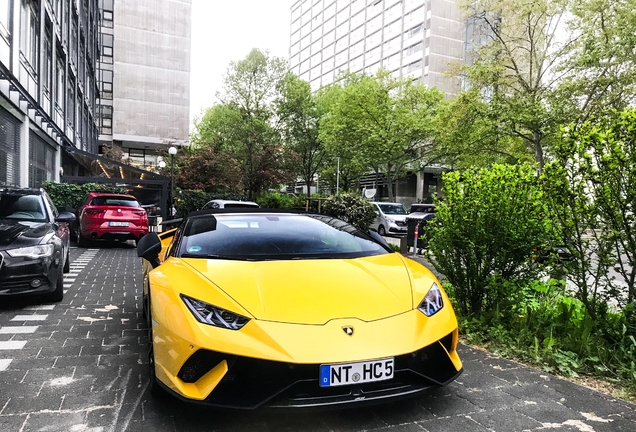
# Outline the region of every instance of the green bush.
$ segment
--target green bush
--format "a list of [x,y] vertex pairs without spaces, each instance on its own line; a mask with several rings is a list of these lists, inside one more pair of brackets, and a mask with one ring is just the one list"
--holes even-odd
[[510,288],[509,282],[529,280],[535,276],[537,268],[531,264],[532,249],[549,243],[550,226],[534,167],[527,165],[496,165],[489,169],[471,170],[462,173],[452,172],[444,175],[443,199],[436,202],[436,223],[427,225],[429,240],[429,258],[438,270],[445,275],[455,290],[456,305],[461,313],[466,316],[499,307],[504,308],[514,301],[515,290]]
[[546,282],[537,281],[515,286],[520,295],[515,305],[508,309],[496,309],[477,316],[459,318],[460,332],[468,342],[485,345],[494,353],[520,359],[537,365],[546,371],[568,376],[583,374],[605,378],[636,391],[636,328],[633,317],[634,304],[618,312],[605,309],[602,319],[592,320],[584,304],[566,293],[564,281],[551,279]]
[[90,192],[112,193],[127,194],[129,193],[126,188],[116,187],[108,185],[91,183],[81,184],[59,183],[52,181],[46,181],[43,186],[55,204],[60,209],[65,208],[71,210],[75,210],[83,204],[82,200]]
[[375,209],[369,200],[360,197],[354,194],[347,193],[343,193],[328,198],[323,202],[322,207],[324,213],[330,216],[335,217],[350,223],[355,226],[364,231],[368,231],[369,227],[373,222],[376,217]]
[[278,209],[305,209],[305,196],[299,196],[284,194],[276,192],[268,192],[259,196],[255,201],[263,208]]

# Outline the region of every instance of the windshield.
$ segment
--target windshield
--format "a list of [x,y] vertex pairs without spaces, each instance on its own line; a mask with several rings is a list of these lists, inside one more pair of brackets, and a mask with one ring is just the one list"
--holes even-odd
[[365,234],[345,222],[330,217],[317,215],[273,214],[261,214],[219,215],[208,215],[191,218],[187,223],[177,256],[188,258],[210,258],[256,260],[271,260],[325,258],[354,258],[388,253],[385,249]]
[[9,194],[0,194],[0,219],[8,219],[20,221],[41,222],[48,222],[48,219],[41,196],[37,195]]
[[379,206],[381,210],[384,214],[395,215],[405,215],[408,213],[407,212],[403,205],[399,204],[379,204]]
[[90,204],[96,206],[118,206],[139,208],[140,204],[134,198],[120,197],[115,197],[101,196],[93,198]]

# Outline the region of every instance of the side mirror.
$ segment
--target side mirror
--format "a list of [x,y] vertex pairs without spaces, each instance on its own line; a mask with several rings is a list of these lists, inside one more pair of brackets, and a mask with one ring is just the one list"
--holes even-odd
[[370,229],[368,233],[373,240],[382,246],[388,251],[393,252],[393,251],[384,238],[378,234],[376,230]]
[[140,239],[137,245],[137,256],[143,258],[149,261],[154,269],[160,265],[159,257],[162,247],[161,241],[159,237],[156,232],[150,232],[145,236]]
[[75,221],[76,220],[76,216],[72,213],[68,212],[60,212],[58,216],[55,220],[56,222],[61,223],[71,223]]

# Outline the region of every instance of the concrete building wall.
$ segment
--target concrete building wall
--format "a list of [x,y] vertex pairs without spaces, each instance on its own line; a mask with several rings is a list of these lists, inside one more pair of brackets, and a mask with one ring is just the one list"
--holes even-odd
[[191,0],[115,0],[114,38],[113,125],[113,139],[117,140],[119,136],[126,136],[126,140],[151,141],[187,141],[189,134],[190,61],[191,45]]
[[436,0],[431,2],[431,13],[430,28],[431,32],[430,45],[429,74],[429,86],[435,86],[445,93],[449,97],[455,96],[460,92],[461,82],[459,78],[452,78],[445,75],[446,71],[451,63],[463,61],[465,28],[463,15],[457,8],[454,0]]

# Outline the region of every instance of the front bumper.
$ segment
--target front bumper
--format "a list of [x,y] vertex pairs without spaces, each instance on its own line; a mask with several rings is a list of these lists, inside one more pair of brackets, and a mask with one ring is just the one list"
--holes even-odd
[[[0,296],[43,294],[51,292],[55,290],[59,271],[62,271],[59,258],[47,257],[38,259],[14,258],[10,257],[6,252],[0,252]],[[37,279],[38,284],[34,283]]]
[[[294,364],[230,355],[203,349],[198,350],[187,360],[178,373],[178,379],[185,383],[192,385],[213,375],[223,373],[211,394],[202,400],[193,400],[200,404],[219,407],[239,409],[252,409],[263,406],[273,408],[300,408],[371,404],[416,396],[432,386],[443,386],[453,381],[464,371],[460,367],[458,371],[447,353],[455,349],[457,333],[453,332],[434,343],[414,352],[395,357],[395,373],[392,379],[378,382],[332,387],[319,387],[319,364]],[[164,389],[183,400],[194,401],[163,385]]]

